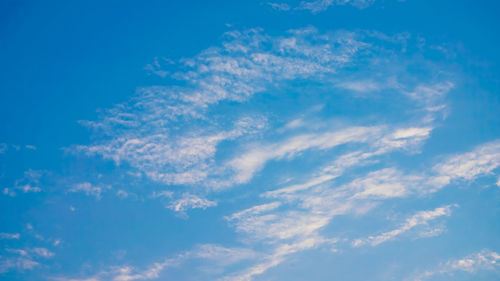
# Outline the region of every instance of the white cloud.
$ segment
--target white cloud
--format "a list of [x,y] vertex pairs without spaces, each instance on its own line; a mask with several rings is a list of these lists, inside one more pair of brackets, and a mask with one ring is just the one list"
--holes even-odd
[[262,274],[269,269],[278,266],[288,256],[294,253],[301,251],[315,248],[326,243],[335,243],[337,240],[325,240],[321,238],[317,237],[312,237],[291,243],[286,243],[279,245],[269,254],[264,257],[261,262],[249,267],[242,271],[235,274],[232,274],[220,279],[226,281],[248,281],[252,280],[254,276]]
[[194,257],[207,260],[212,260],[223,266],[232,264],[237,263],[244,260],[255,259],[257,255],[254,251],[244,248],[227,248],[219,245],[211,244],[204,244],[197,247],[194,252]]
[[[453,86],[451,82],[437,82],[432,79],[413,78],[419,83],[382,85],[379,79],[368,76],[340,84],[344,75],[341,68],[358,62],[359,57],[377,56],[384,46],[368,40],[358,33],[344,32],[321,34],[312,28],[291,31],[284,37],[272,37],[259,30],[226,33],[226,40],[221,47],[207,49],[197,56],[183,61],[187,71],[173,73],[174,77],[187,83],[187,87],[153,87],[141,89],[133,100],[105,112],[99,121],[84,123],[95,130],[97,142],[77,148],[82,151],[115,161],[118,166],[122,161],[151,179],[166,184],[204,185],[220,187],[249,182],[269,161],[284,161],[297,158],[304,152],[326,151],[341,146],[342,154],[305,180],[261,194],[261,199],[267,201],[230,215],[226,219],[247,242],[268,245],[264,251],[255,254],[256,262],[249,268],[229,277],[235,280],[247,280],[281,263],[288,255],[338,241],[319,234],[338,215],[363,214],[388,199],[401,198],[421,193],[431,182],[437,185],[445,182],[436,176],[428,180],[427,174],[406,174],[395,168],[378,168],[351,179],[345,172],[349,169],[372,164],[388,153],[405,150],[415,154],[424,141],[429,138],[434,127],[431,118],[425,119],[418,115],[399,119],[395,125],[357,126],[334,130],[337,126],[322,127],[323,131],[310,128],[310,124],[302,120],[287,124],[289,128],[300,128],[304,130],[291,138],[288,133],[272,134],[273,142],[261,138],[271,119],[261,116],[237,114],[223,116],[217,115],[217,105],[230,101],[236,105],[261,92],[268,92],[296,79],[304,80],[331,87],[339,85],[354,91],[367,92],[389,87],[403,94],[401,98],[409,99],[416,108],[405,108],[404,112],[424,109],[441,107],[444,97]],[[218,203],[186,192],[179,198],[172,191],[153,192],[152,198],[166,198],[168,208],[181,213],[192,208],[208,208]],[[144,271],[128,266],[116,268],[112,279],[121,280],[155,279],[169,263],[159,262]],[[373,237],[374,241],[388,240],[418,225],[426,224],[426,213],[419,213],[407,221],[400,229]],[[212,256],[228,260],[236,259],[234,251],[212,245],[199,247],[205,249],[205,257]],[[310,1],[327,7],[341,1]],[[237,146],[229,154],[219,150],[229,144]],[[348,183],[337,184],[336,179],[345,175]],[[342,1],[342,4],[367,3],[372,1]],[[439,230],[435,228],[420,235],[435,235]],[[244,249],[243,256],[253,256],[254,252]],[[353,124],[364,124],[363,120],[357,120]]]
[[6,187],[6,189],[5,187],[2,191],[3,194],[8,196],[15,197],[16,195],[16,194],[13,190]]
[[76,184],[68,191],[73,192],[82,192],[89,196],[93,196],[98,200],[102,199],[101,198],[101,194],[105,189],[109,189],[110,187],[108,186],[102,187],[94,185],[88,182],[81,182],[83,183]]
[[6,233],[2,232],[1,234],[0,232],[0,239],[18,239],[20,238],[20,234],[18,233]]
[[33,151],[37,150],[37,147],[33,145],[25,145],[25,148],[29,150],[33,150]]
[[15,181],[13,188],[4,188],[3,193],[12,196],[16,195],[13,189],[17,189],[22,191],[24,193],[28,193],[32,192],[37,193],[42,191],[42,188],[40,186],[42,178],[46,173],[45,171],[39,171],[30,169],[25,171],[23,177]]
[[0,143],[0,154],[2,154],[6,152],[8,148],[8,145],[5,143]]
[[213,244],[202,244],[196,246],[190,251],[183,252],[171,258],[167,258],[159,262],[155,262],[151,265],[146,267],[146,269],[139,269],[130,265],[114,266],[108,269],[100,272],[91,277],[79,279],[64,277],[54,277],[53,280],[68,281],[94,281],[105,280],[119,281],[150,280],[160,278],[162,273],[169,268],[174,268],[180,266],[185,262],[199,260],[207,262],[212,267],[218,267],[223,269],[228,266],[247,260],[252,260],[256,258],[257,253],[249,249],[243,248],[228,248]]
[[229,166],[236,172],[235,181],[238,183],[244,183],[249,181],[255,173],[263,167],[265,163],[271,160],[279,160],[285,158],[292,158],[296,155],[308,149],[326,150],[343,144],[355,142],[366,142],[376,137],[380,132],[380,128],[376,127],[353,127],[347,129],[317,134],[308,134],[296,136],[279,143],[253,149],[234,159],[229,162]]
[[26,185],[16,186],[16,188],[21,190],[25,193],[32,192],[40,192],[41,190],[41,188],[37,186],[32,186],[29,184],[24,184]]
[[169,64],[173,64],[173,62],[171,60],[163,58],[161,61],[156,57],[153,62],[153,63],[146,65],[144,69],[150,73],[161,77],[164,78],[168,75],[169,75],[169,72],[163,69],[161,64],[165,64],[163,63]]
[[[427,225],[429,221],[431,221],[443,216],[451,216],[451,209],[452,205],[448,205],[446,206],[440,207],[433,210],[425,211],[421,211],[417,213],[409,218],[398,228],[391,231],[382,233],[382,234],[361,239],[357,239],[352,242],[353,247],[357,247],[362,246],[368,244],[372,246],[376,246],[387,241],[392,240],[418,226],[423,225]],[[433,236],[437,233],[424,233],[424,236]],[[434,228],[431,232],[435,232]]]
[[314,1],[302,1],[296,9],[303,10],[308,10],[312,13],[315,14],[326,10],[330,7],[334,5],[344,5],[349,4],[356,7],[361,9],[369,6],[373,4],[375,0],[316,0]]
[[276,10],[283,11],[289,11],[291,8],[288,4],[284,3],[276,3],[268,2],[267,4],[271,7]]
[[184,212],[189,209],[194,209],[198,208],[205,209],[209,207],[213,207],[217,205],[217,202],[208,200],[189,193],[184,193],[181,198],[178,199],[170,203],[167,207],[168,208],[174,210],[172,211],[180,212]]
[[356,92],[366,93],[371,92],[375,92],[379,91],[382,87],[380,84],[372,80],[363,80],[361,81],[348,81],[339,83],[337,86],[342,88]]
[[154,191],[151,196],[153,198],[172,198],[174,194],[172,191],[168,190],[165,190],[161,191]]
[[123,199],[128,197],[129,195],[129,193],[124,190],[118,190],[116,193],[117,196]]
[[45,248],[33,248],[31,251],[40,256],[46,258],[50,258],[54,256],[55,254],[47,249]]
[[445,180],[452,180],[457,179],[472,180],[481,175],[490,174],[492,171],[500,166],[500,141],[495,141],[477,146],[473,151],[449,157],[442,162],[434,166],[433,170]]
[[349,63],[355,54],[369,45],[360,41],[357,34],[348,32],[341,32],[333,34],[320,34],[312,28],[292,31],[285,37],[271,37],[256,29],[248,30],[243,32],[233,31],[226,34],[227,39],[220,48],[210,48],[192,59],[183,60],[189,71],[173,74],[178,79],[184,80],[190,85],[185,87],[152,87],[140,89],[135,99],[104,112],[100,121],[81,122],[96,131],[100,141],[90,145],[76,147],[76,151],[82,151],[90,155],[96,154],[119,163],[125,161],[154,180],[169,184],[189,184],[212,183],[217,181],[206,179],[225,173],[215,166],[214,158],[217,147],[221,142],[234,140],[258,133],[265,128],[266,120],[263,116],[224,116],[224,120],[236,120],[233,124],[206,116],[206,112],[223,100],[242,102],[254,95],[272,88],[293,79],[313,79],[317,81],[325,81],[325,75],[333,75],[336,70]]
[[465,272],[471,274],[473,274],[479,271],[487,271],[498,270],[500,267],[500,255],[496,252],[486,249],[479,252],[471,254],[465,257],[458,259],[450,260],[442,264],[436,269],[431,271],[427,271],[423,273],[412,279],[414,281],[422,281],[436,275],[451,275],[457,272]]
[[[55,254],[47,249],[43,248],[13,249],[8,248],[4,250],[9,253],[14,254],[8,257],[0,256],[0,274],[15,270],[22,272],[28,270],[32,270],[42,265],[36,260],[37,257],[48,258],[52,258]],[[13,235],[18,238],[12,238],[15,239],[19,239],[18,235]]]
[[99,275],[108,275],[106,280],[121,281],[146,280],[155,279],[159,277],[161,272],[165,269],[169,267],[173,267],[177,266],[187,258],[190,254],[182,254],[173,258],[164,260],[165,261],[155,263],[145,270],[137,270],[133,267],[129,266],[115,267],[109,272],[104,272]]
[[5,258],[1,256],[0,257],[0,274],[8,272],[14,269],[18,270],[19,271],[32,270],[39,266],[41,265],[37,262],[31,259],[22,257],[18,258]]

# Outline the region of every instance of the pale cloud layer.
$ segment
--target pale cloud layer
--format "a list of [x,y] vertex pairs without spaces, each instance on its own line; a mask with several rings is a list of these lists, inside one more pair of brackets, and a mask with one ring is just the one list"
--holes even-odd
[[156,262],[144,269],[140,269],[129,265],[118,266],[114,266],[91,277],[81,279],[65,277],[54,277],[54,280],[67,281],[102,281],[107,280],[118,281],[149,280],[158,279],[164,271],[177,268],[183,264],[189,262],[202,261],[209,264],[212,269],[217,269],[223,271],[225,267],[239,263],[244,261],[253,260],[257,257],[257,253],[249,249],[243,248],[229,248],[214,244],[202,244],[194,247],[192,250],[184,252],[158,262]]
[[102,187],[100,186],[94,185],[88,182],[84,182],[73,185],[71,189],[69,189],[69,192],[81,192],[88,196],[94,196],[97,200],[101,200],[101,195],[103,191],[110,188],[109,186]]
[[20,234],[18,233],[6,233],[2,232],[1,234],[0,232],[0,239],[18,239],[20,238]]
[[478,146],[470,152],[450,157],[443,163],[436,165],[433,169],[440,175],[450,180],[458,179],[471,180],[475,179],[478,175],[491,174],[493,170],[494,170],[500,166],[500,141],[495,141]]
[[[197,259],[210,260],[217,269],[214,280],[251,280],[304,251],[325,248],[347,247],[374,246],[396,239],[432,238],[444,232],[442,221],[451,215],[453,204],[405,215],[407,219],[402,223],[383,227],[390,230],[373,235],[361,234],[356,237],[340,237],[325,231],[338,217],[362,217],[390,202],[428,197],[459,179],[470,181],[493,172],[499,165],[497,142],[480,145],[473,152],[433,159],[433,166],[415,171],[388,159],[392,156],[407,157],[418,154],[446,116],[448,95],[457,86],[447,75],[433,75],[442,72],[441,67],[421,58],[407,55],[409,35],[405,34],[390,36],[375,32],[348,32],[320,33],[312,27],[290,31],[284,36],[271,36],[258,29],[228,32],[221,46],[207,49],[195,57],[181,61],[184,70],[169,74],[174,78],[184,82],[186,86],[141,88],[133,99],[104,112],[99,120],[81,122],[94,131],[94,143],[74,147],[73,151],[94,155],[113,161],[116,165],[127,164],[131,170],[165,188],[147,192],[150,199],[161,201],[165,207],[186,218],[188,210],[213,208],[223,204],[217,197],[232,188],[257,193],[255,203],[225,215],[225,221],[245,247],[233,248],[210,244],[199,246],[141,269],[128,265],[114,267],[93,276],[94,280],[144,280],[160,278],[163,271]],[[337,94],[360,100],[372,99],[386,102],[401,101],[404,106],[394,108],[395,115],[378,119],[383,112],[368,112],[365,117],[353,121],[316,119],[323,107],[283,117],[278,111],[271,113],[245,108],[250,100],[283,87],[287,89],[294,80],[304,80]],[[310,159],[310,155],[318,155],[320,160],[311,163],[306,171],[281,183],[277,182],[271,173],[267,186],[261,187],[254,184],[272,164],[286,165]],[[318,12],[334,4],[368,4],[372,1],[318,1],[301,3],[302,9]],[[82,192],[100,199],[105,188],[86,182],[72,186],[71,192]],[[427,69],[423,74],[416,74],[408,70],[415,64]],[[232,272],[225,269],[244,260],[244,265]],[[217,113],[224,105],[235,109],[223,115]],[[118,195],[126,199],[127,190],[121,188]],[[308,95],[310,90],[298,87],[302,95]],[[162,71],[156,62],[153,71]],[[358,71],[351,70],[359,65],[365,66]],[[399,62],[397,66],[388,63],[395,60]],[[287,6],[273,6],[285,10]],[[377,58],[366,60],[367,55]]]
[[205,199],[192,194],[186,193],[184,193],[181,198],[178,199],[170,203],[167,207],[172,210],[176,212],[184,212],[189,209],[198,209],[196,208],[207,209],[205,208],[216,206],[217,204],[216,202]]
[[431,278],[435,276],[439,276],[447,278],[453,278],[453,274],[461,272],[464,272],[470,276],[479,271],[493,271],[498,272],[500,269],[500,255],[496,252],[488,249],[484,249],[479,252],[471,254],[459,259],[452,259],[440,265],[437,269],[424,272],[416,277],[407,279],[414,281],[423,281]]
[[327,10],[333,6],[337,6],[350,5],[360,9],[366,8],[372,5],[376,0],[316,0],[314,1],[302,1],[299,5],[295,7],[291,7],[289,4],[281,2],[282,3],[272,2],[268,2],[268,5],[274,9],[280,11],[301,10],[305,10],[311,12],[312,14],[316,14]]
[[[421,211],[407,219],[405,223],[398,228],[375,236],[370,236],[366,238],[358,239],[354,240],[351,244],[355,247],[363,246],[367,244],[372,246],[376,246],[387,241],[392,240],[418,226],[423,225],[427,225],[431,221],[443,216],[451,216],[451,205],[447,205],[449,206],[440,207],[433,210],[425,211]],[[426,236],[429,236],[428,231]]]

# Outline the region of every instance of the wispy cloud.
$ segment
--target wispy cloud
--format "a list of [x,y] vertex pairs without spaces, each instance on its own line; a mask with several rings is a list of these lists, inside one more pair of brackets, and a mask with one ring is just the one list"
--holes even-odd
[[40,266],[40,264],[32,259],[20,257],[18,258],[8,258],[0,257],[0,273],[5,273],[12,270],[20,270],[18,271],[32,270],[39,266]]
[[[225,267],[245,261],[255,259],[257,254],[252,250],[244,248],[228,248],[215,244],[202,244],[196,246],[190,251],[183,252],[174,256],[152,264],[144,269],[137,268],[129,265],[118,266],[114,266],[100,272],[90,277],[86,277],[79,279],[57,276],[52,278],[55,280],[66,281],[85,281],[89,280],[96,281],[106,280],[121,281],[144,280],[150,280],[160,278],[164,272],[170,268],[176,268],[187,262],[200,261],[206,262],[212,267],[219,267],[223,272]],[[203,269],[198,268],[190,271],[193,273]]]
[[498,271],[500,267],[500,255],[496,252],[492,251],[488,249],[484,249],[479,252],[471,254],[463,258],[450,260],[438,266],[438,268],[434,270],[424,272],[420,274],[416,277],[410,278],[408,280],[418,281],[422,281],[430,278],[437,275],[444,276],[442,275],[448,276],[452,275],[458,272],[465,272],[469,274],[473,274],[479,271]]
[[[431,221],[443,216],[451,216],[451,209],[452,205],[448,205],[446,206],[440,207],[433,210],[425,211],[421,211],[412,216],[405,221],[400,227],[390,231],[382,233],[382,234],[361,239],[357,239],[352,242],[353,247],[357,247],[362,246],[368,244],[372,246],[376,246],[387,241],[392,240],[418,226],[427,225],[429,221]],[[424,236],[429,236],[428,233]]]
[[39,256],[43,257],[44,258],[50,258],[54,256],[55,254],[49,250],[45,248],[33,248],[31,251]]
[[102,187],[100,186],[94,185],[88,182],[83,182],[73,185],[73,187],[68,191],[71,192],[82,192],[86,194],[88,196],[94,196],[97,200],[101,200],[101,195],[104,190],[112,188],[109,186]]
[[333,75],[336,70],[349,63],[355,54],[368,45],[357,38],[358,34],[346,32],[329,35],[320,35],[314,28],[292,31],[287,37],[271,37],[256,29],[241,32],[235,31],[226,34],[227,41],[223,43],[222,48],[211,48],[192,59],[188,59],[183,62],[191,71],[175,73],[175,77],[188,83],[189,87],[151,87],[141,89],[133,100],[105,112],[100,120],[81,122],[93,129],[102,137],[99,143],[77,147],[77,151],[100,155],[117,163],[125,161],[152,179],[169,184],[193,184],[217,182],[206,179],[225,172],[215,167],[214,158],[217,147],[220,143],[239,139],[256,134],[266,128],[266,116],[238,114],[229,118],[236,121],[228,122],[228,115],[222,120],[216,115],[209,118],[205,115],[220,102],[225,101],[243,102],[255,95],[297,78],[321,81],[328,75]]
[[267,4],[271,7],[276,10],[283,11],[288,11],[292,8],[286,3],[278,3],[268,2]]
[[337,5],[351,5],[360,9],[366,8],[372,5],[376,0],[316,0],[314,1],[303,1],[294,9],[301,10],[307,10],[314,14],[325,11],[332,6]]
[[197,208],[206,209],[206,208],[215,206],[218,204],[214,201],[211,201],[204,198],[199,197],[195,195],[187,193],[184,193],[181,198],[178,199],[170,203],[167,207],[177,212],[184,212],[189,209],[195,209]]
[[[446,77],[409,72],[408,60],[428,68],[431,74],[438,68],[428,61],[414,61],[406,55],[407,36],[393,37],[371,32],[339,32],[322,34],[313,28],[288,31],[285,36],[273,37],[260,30],[235,31],[227,33],[222,46],[207,49],[194,58],[182,60],[184,70],[173,73],[173,77],[182,81],[184,86],[142,88],[132,100],[104,112],[99,120],[84,123],[95,131],[95,143],[76,147],[78,151],[112,160],[118,165],[124,161],[133,169],[155,181],[168,185],[197,186],[191,191],[171,189],[153,193],[149,198],[159,198],[173,211],[184,213],[191,209],[216,206],[217,202],[204,198],[225,187],[251,183],[269,163],[299,160],[306,154],[321,154],[321,160],[311,165],[311,174],[305,173],[285,184],[272,188],[255,189],[260,195],[255,205],[226,216],[227,222],[248,245],[267,245],[260,251],[244,249],[230,250],[214,246],[199,247],[204,254],[183,253],[182,257],[166,260],[143,270],[128,266],[118,267],[102,276],[112,280],[136,280],[157,278],[162,270],[185,259],[196,257],[239,260],[232,255],[243,255],[252,265],[224,276],[229,280],[248,280],[278,265],[291,255],[305,250],[338,243],[339,238],[327,236],[323,231],[337,216],[362,215],[390,200],[432,193],[449,184],[450,172],[442,172],[437,164],[435,169],[414,172],[398,168],[397,161],[389,164],[383,160],[395,153],[417,154],[436,126],[435,118],[446,105],[446,96],[456,86]],[[373,98],[386,99],[392,104],[393,98],[405,101],[403,108],[397,108],[397,116],[381,120],[371,116],[346,123],[325,121],[319,125],[302,118],[281,118],[279,125],[284,130],[275,130],[278,112],[271,117],[256,110],[245,110],[244,103],[262,93],[292,88],[298,92],[310,89],[294,88],[292,81],[306,81],[326,88],[335,94],[357,92]],[[449,205],[432,210],[419,212],[409,218],[399,228],[360,240],[359,245],[378,245],[451,213]],[[439,233],[439,228],[427,229],[417,235],[430,237]],[[396,69],[382,62],[395,60],[406,66]],[[100,197],[100,193],[88,186],[79,190]],[[228,106],[232,108],[222,117],[217,111]],[[325,7],[339,2],[317,1]],[[487,167],[476,174],[492,171]],[[358,71],[359,64],[368,68]],[[343,1],[350,4],[357,1]]]
[[436,173],[443,177],[443,180],[452,180],[457,179],[472,180],[480,175],[489,174],[495,169],[500,166],[500,142],[499,140],[477,146],[473,151],[449,157],[442,163],[438,164],[433,168]]
[[11,255],[7,256],[0,256],[0,273],[5,273],[14,270],[22,272],[28,270],[33,270],[38,267],[42,265],[37,259],[41,258],[45,259],[52,258],[55,254],[49,250],[45,248],[36,248],[14,249],[8,248],[4,250]]
[[20,238],[20,234],[18,233],[6,233],[2,232],[1,234],[0,232],[0,239],[18,239]]
[[7,187],[3,189],[3,194],[8,195],[12,197],[16,197],[16,190],[20,190],[24,193],[37,193],[42,191],[41,185],[42,179],[46,174],[46,171],[36,170],[28,169],[30,170],[25,171],[23,177],[15,181],[13,187]]
[[260,147],[252,150],[230,161],[229,164],[236,173],[236,183],[243,183],[248,182],[256,171],[260,170],[265,163],[271,160],[277,160],[285,158],[292,158],[303,151],[311,149],[324,150],[333,148],[342,144],[357,142],[365,142],[377,135],[380,129],[375,127],[356,127],[343,130],[322,133],[320,134],[312,134],[300,135],[276,144],[272,144],[266,147]]
[[5,143],[0,143],[0,154],[2,154],[6,152],[8,148],[7,144]]

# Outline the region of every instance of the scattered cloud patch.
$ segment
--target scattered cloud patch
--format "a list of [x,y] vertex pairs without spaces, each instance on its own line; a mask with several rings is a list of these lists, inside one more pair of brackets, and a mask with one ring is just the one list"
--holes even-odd
[[[387,241],[392,240],[410,230],[418,226],[423,225],[427,225],[429,221],[431,221],[443,216],[451,216],[451,209],[452,205],[447,205],[449,206],[440,207],[433,210],[425,211],[421,211],[406,220],[407,221],[398,228],[388,232],[382,233],[382,234],[361,239],[357,239],[352,242],[353,247],[357,247],[362,246],[367,244],[372,246],[376,246]],[[424,233],[424,236],[436,236],[435,229],[432,229],[430,232]]]
[[81,183],[76,184],[68,191],[71,192],[82,192],[86,194],[88,196],[93,196],[98,200],[102,199],[101,198],[101,194],[104,190],[112,188],[109,186],[102,187],[100,186],[94,185],[88,182],[83,182]]
[[0,239],[16,239],[16,240],[20,238],[20,234],[18,233],[7,233],[1,232],[0,235]]
[[496,252],[492,251],[488,249],[484,249],[479,252],[471,254],[467,256],[460,259],[450,260],[442,264],[436,269],[431,271],[427,271],[412,279],[414,281],[422,281],[430,278],[437,275],[440,276],[450,276],[457,272],[464,272],[469,274],[473,274],[479,271],[495,271],[499,269],[500,265],[500,255]]
[[45,248],[33,248],[31,251],[41,257],[46,258],[50,258],[54,256],[55,254],[47,249]]
[[291,8],[288,4],[284,3],[276,3],[268,2],[267,4],[272,8],[279,11],[289,11]]
[[461,179],[470,181],[481,175],[489,174],[494,170],[500,166],[500,141],[497,140],[475,147],[473,151],[449,157],[442,163],[435,165],[433,169],[438,174],[445,180],[452,181],[450,180]]
[[208,200],[189,193],[184,193],[181,198],[178,199],[170,203],[167,207],[168,208],[176,212],[180,212],[182,213],[188,210],[189,209],[198,209],[196,208],[205,209],[211,207],[217,206],[217,202]]
[[116,193],[116,194],[118,197],[123,199],[128,197],[129,195],[129,193],[124,190],[118,190]]
[[12,270],[16,270],[22,272],[28,270],[32,270],[41,265],[37,262],[31,259],[21,257],[17,258],[5,258],[1,256],[0,257],[0,274],[8,272]]
[[276,10],[280,11],[301,10],[305,10],[311,12],[312,14],[316,14],[328,10],[330,7],[335,6],[350,5],[360,9],[366,8],[372,5],[376,0],[315,0],[313,1],[302,1],[298,6],[292,7],[286,3],[268,3],[269,6]]

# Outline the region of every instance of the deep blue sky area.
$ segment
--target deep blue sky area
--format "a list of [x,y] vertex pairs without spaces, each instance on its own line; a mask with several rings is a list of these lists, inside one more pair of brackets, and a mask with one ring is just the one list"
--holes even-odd
[[421,0],[145,1],[44,1],[0,0],[0,280],[112,281],[125,280],[320,280],[494,280],[500,277],[500,43],[500,1]]

